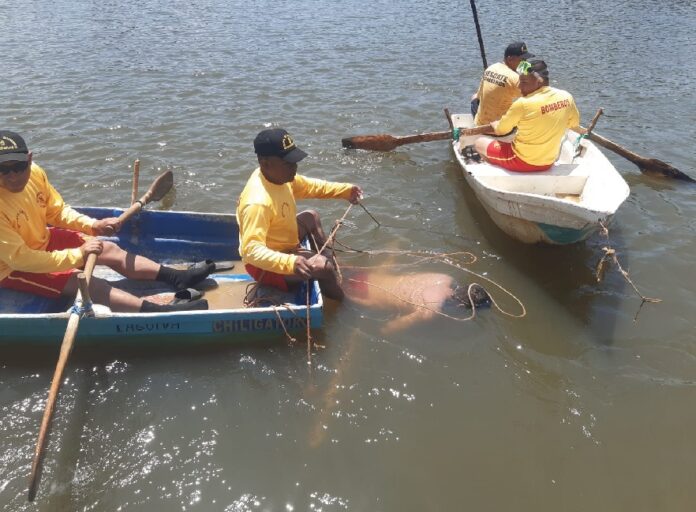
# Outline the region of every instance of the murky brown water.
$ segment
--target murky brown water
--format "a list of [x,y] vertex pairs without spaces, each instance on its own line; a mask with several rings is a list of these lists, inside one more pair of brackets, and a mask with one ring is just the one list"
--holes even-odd
[[[130,164],[139,157],[143,185],[167,167],[176,173],[176,194],[163,204],[169,209],[230,212],[255,162],[251,142],[257,131],[273,123],[288,128],[311,155],[300,168],[305,174],[362,184],[366,205],[382,227],[356,208],[338,237],[351,248],[474,252],[480,259],[470,268],[501,283],[524,301],[528,316],[517,320],[488,309],[466,324],[443,319],[403,334],[385,337],[378,332],[388,315],[349,305],[327,304],[324,329],[313,334],[322,345],[308,367],[302,335],[293,347],[282,338],[252,339],[242,345],[170,344],[76,347],[58,404],[36,505],[26,505],[26,486],[36,435],[58,349],[3,345],[0,374],[0,508],[7,510],[225,510],[522,510],[526,511],[691,510],[696,502],[693,480],[696,362],[694,250],[695,188],[645,177],[628,161],[610,155],[633,191],[610,227],[610,242],[641,292],[664,302],[639,309],[640,299],[613,268],[598,285],[592,275],[606,241],[599,237],[566,249],[529,247],[512,242],[493,225],[465,183],[445,141],[406,146],[387,155],[341,150],[340,139],[349,135],[384,132],[398,135],[447,129],[442,109],[465,111],[482,69],[468,2],[279,2],[36,1],[0,13],[4,57],[0,125],[24,134],[54,183],[71,204],[124,206],[130,199]],[[478,0],[489,62],[497,59],[508,41],[521,38],[550,64],[553,84],[573,92],[586,124],[599,106],[605,109],[596,131],[643,155],[663,159],[696,177],[695,137],[696,13],[692,1],[514,1],[503,3]],[[345,203],[311,201],[329,225],[345,212]],[[442,264],[420,263],[416,270],[448,272],[466,281],[468,276]],[[383,264],[379,257],[342,255],[345,265]],[[391,265],[414,262],[404,256]]]

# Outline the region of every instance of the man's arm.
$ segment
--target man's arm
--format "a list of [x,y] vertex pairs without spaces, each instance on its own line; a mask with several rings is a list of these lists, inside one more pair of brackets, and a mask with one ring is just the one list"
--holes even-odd
[[82,251],[78,248],[53,251],[34,250],[28,247],[20,235],[9,226],[3,223],[0,226],[0,259],[14,271],[19,271],[37,273],[45,273],[63,271],[81,267],[85,263]]
[[358,195],[362,197],[362,190],[358,186],[348,183],[329,182],[325,180],[310,178],[297,174],[292,183],[293,193],[296,198],[305,199],[315,198],[319,199],[330,198],[340,198],[348,200],[352,202]]
[[46,210],[46,221],[50,224],[57,227],[72,229],[84,233],[92,235],[97,234],[92,228],[95,219],[80,213],[64,203],[63,198],[49,182],[44,172],[43,176],[47,203]]
[[392,334],[406,329],[416,324],[424,322],[432,319],[435,313],[429,309],[419,308],[413,312],[396,318],[386,323],[381,329],[381,333],[385,335]]
[[496,134],[491,122],[488,124],[473,128],[460,128],[460,137],[466,136],[470,136],[486,134]]

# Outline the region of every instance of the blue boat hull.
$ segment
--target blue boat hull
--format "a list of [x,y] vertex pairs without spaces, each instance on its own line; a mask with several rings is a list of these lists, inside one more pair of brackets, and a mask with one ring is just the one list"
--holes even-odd
[[[93,341],[150,337],[191,341],[200,341],[214,337],[232,341],[245,341],[254,333],[269,334],[306,328],[307,315],[306,298],[307,291],[304,285],[287,298],[288,307],[243,308],[169,313],[101,313],[81,320],[78,332],[78,339]],[[235,215],[182,212],[144,211],[124,225],[118,237],[108,238],[129,251],[146,256],[160,262],[190,262],[208,259],[219,261],[238,260],[238,228]],[[31,341],[60,343],[65,330],[71,301],[67,299],[48,299],[0,288],[0,342]],[[312,328],[321,327],[323,319],[323,300],[317,283],[312,281],[310,291],[309,321]],[[115,217],[121,214],[122,210],[107,208],[77,208],[94,218]],[[247,273],[239,274],[214,274],[210,277],[219,283],[230,280],[254,282]]]

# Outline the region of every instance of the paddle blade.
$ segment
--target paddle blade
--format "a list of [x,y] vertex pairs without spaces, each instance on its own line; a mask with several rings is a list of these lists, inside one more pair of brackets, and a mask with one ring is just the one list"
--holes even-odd
[[692,183],[696,183],[696,180],[695,180],[681,171],[662,161],[657,159],[646,159],[638,165],[642,173],[649,175],[661,177],[666,177],[678,180],[680,180]]
[[369,135],[346,138],[342,139],[342,145],[344,148],[355,149],[360,149],[386,152],[391,151],[400,145],[399,140],[392,136],[387,134],[381,134],[377,135]]
[[170,169],[159,176],[153,183],[145,194],[140,200],[144,205],[152,201],[159,201],[170,191],[173,186],[173,174]]

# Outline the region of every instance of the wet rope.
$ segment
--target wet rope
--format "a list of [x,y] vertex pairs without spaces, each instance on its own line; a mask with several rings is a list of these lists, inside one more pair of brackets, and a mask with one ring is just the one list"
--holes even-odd
[[[595,275],[597,283],[601,282],[605,271],[605,264],[613,261],[619,271],[624,278],[630,285],[636,293],[641,299],[641,303],[635,316],[633,321],[637,321],[638,315],[645,303],[661,303],[663,299],[647,297],[642,294],[631,279],[628,272],[624,270],[619,261],[616,250],[608,245],[602,248],[604,253],[596,266]],[[601,235],[609,239],[609,232],[608,228],[604,223],[600,222],[601,228]]]
[[[452,257],[458,255],[467,255],[471,260],[463,264],[470,264],[478,260],[476,256],[469,252],[443,253],[427,253],[420,251],[374,251],[359,250],[360,253],[371,255],[389,254],[393,255],[416,256],[421,258],[414,263],[391,265],[403,267],[417,265],[435,260],[472,275],[493,285],[516,302],[520,306],[521,312],[517,314],[507,311],[501,307],[490,292],[486,290],[493,306],[501,313],[512,318],[521,318],[526,316],[526,309],[523,302],[514,294],[494,280],[473,271],[454,261]],[[469,317],[463,318],[454,317],[443,312],[419,303],[413,302],[390,290],[365,280],[357,280],[353,278],[348,278],[349,281],[364,284],[378,289],[392,296],[398,300],[416,307],[427,310],[437,315],[459,321],[467,321],[473,319],[476,313],[476,307],[471,295],[472,286],[481,284],[473,282],[468,285],[467,293],[472,309],[472,313]],[[373,267],[354,267],[358,268],[375,268]]]
[[95,314],[93,308],[93,302],[89,301],[83,299],[82,301],[76,301],[70,309],[70,314],[76,314],[82,317],[93,317]]

